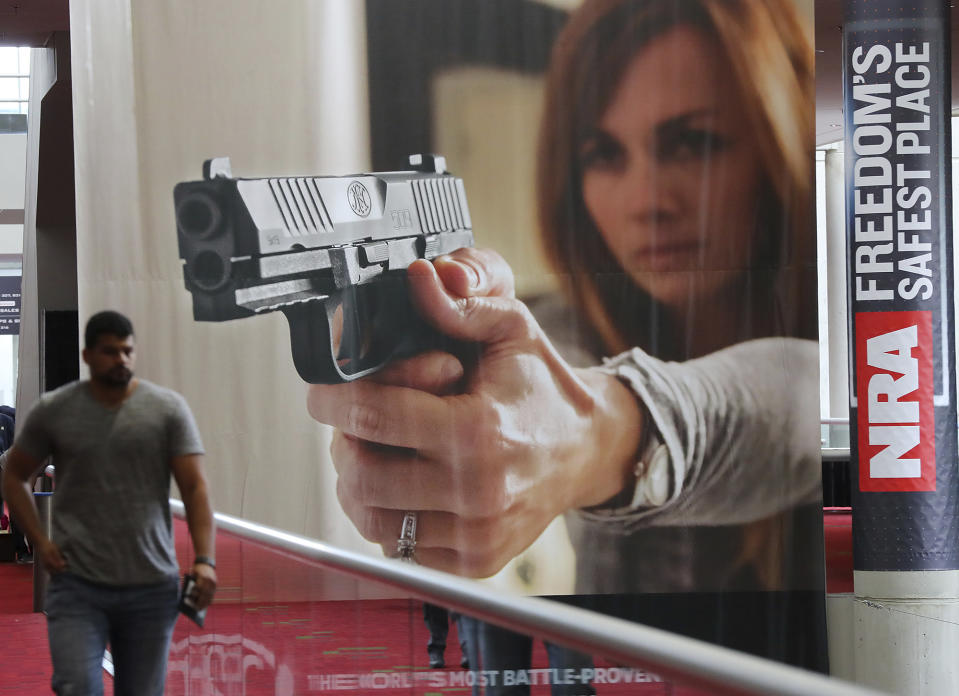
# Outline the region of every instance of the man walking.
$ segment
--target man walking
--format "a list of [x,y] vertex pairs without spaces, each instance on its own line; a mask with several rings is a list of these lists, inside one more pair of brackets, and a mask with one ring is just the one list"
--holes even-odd
[[[163,693],[170,639],[177,614],[178,574],[169,506],[170,474],[176,480],[184,505],[196,556],[191,572],[197,577],[195,603],[202,609],[210,603],[216,588],[213,515],[202,467],[203,446],[190,409],[181,395],[133,376],[135,357],[133,328],[128,318],[110,310],[94,315],[86,325],[83,357],[91,376],[43,395],[20,425],[3,473],[3,494],[34,548],[34,558],[51,573],[45,605],[53,671],[52,687],[58,695],[102,695],[101,661],[108,641],[114,662],[114,691],[117,696],[159,696]],[[56,469],[52,539],[47,537],[40,525],[28,481],[50,456]]]

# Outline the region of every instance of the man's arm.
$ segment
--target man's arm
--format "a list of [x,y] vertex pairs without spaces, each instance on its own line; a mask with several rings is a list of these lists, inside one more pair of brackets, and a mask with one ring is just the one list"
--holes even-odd
[[187,522],[196,556],[191,572],[196,578],[197,594],[194,600],[199,610],[211,604],[217,585],[217,576],[215,570],[215,526],[207,483],[202,467],[202,454],[189,454],[174,457],[171,462],[171,469],[185,507]]
[[15,446],[6,452],[2,476],[2,485],[3,497],[9,506],[14,518],[32,545],[37,556],[49,572],[54,573],[64,571],[67,565],[57,546],[46,535],[42,529],[33,496],[31,483],[35,474],[44,463]]

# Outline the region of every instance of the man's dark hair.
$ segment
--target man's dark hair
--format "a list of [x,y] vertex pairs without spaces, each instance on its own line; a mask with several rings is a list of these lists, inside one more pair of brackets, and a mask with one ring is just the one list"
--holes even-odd
[[123,339],[134,334],[132,323],[127,317],[117,311],[108,310],[95,313],[88,321],[85,328],[85,348],[89,350],[95,346],[101,335],[107,334],[116,336]]

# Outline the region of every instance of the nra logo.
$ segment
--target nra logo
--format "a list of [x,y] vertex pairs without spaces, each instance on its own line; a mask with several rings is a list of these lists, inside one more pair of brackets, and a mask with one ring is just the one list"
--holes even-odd
[[858,415],[859,490],[869,492],[936,491],[935,431],[934,422],[931,312],[926,311],[857,313],[855,318]]

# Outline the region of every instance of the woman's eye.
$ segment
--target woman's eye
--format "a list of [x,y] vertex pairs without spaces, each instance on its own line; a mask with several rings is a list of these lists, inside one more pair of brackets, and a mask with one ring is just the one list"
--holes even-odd
[[611,139],[603,137],[593,137],[580,148],[579,163],[582,170],[613,167],[621,162],[623,155],[623,150],[621,146]]
[[661,161],[680,161],[704,159],[715,153],[723,151],[730,144],[728,138],[712,130],[700,129],[685,129],[677,132],[667,133],[657,140],[656,147],[657,158]]

